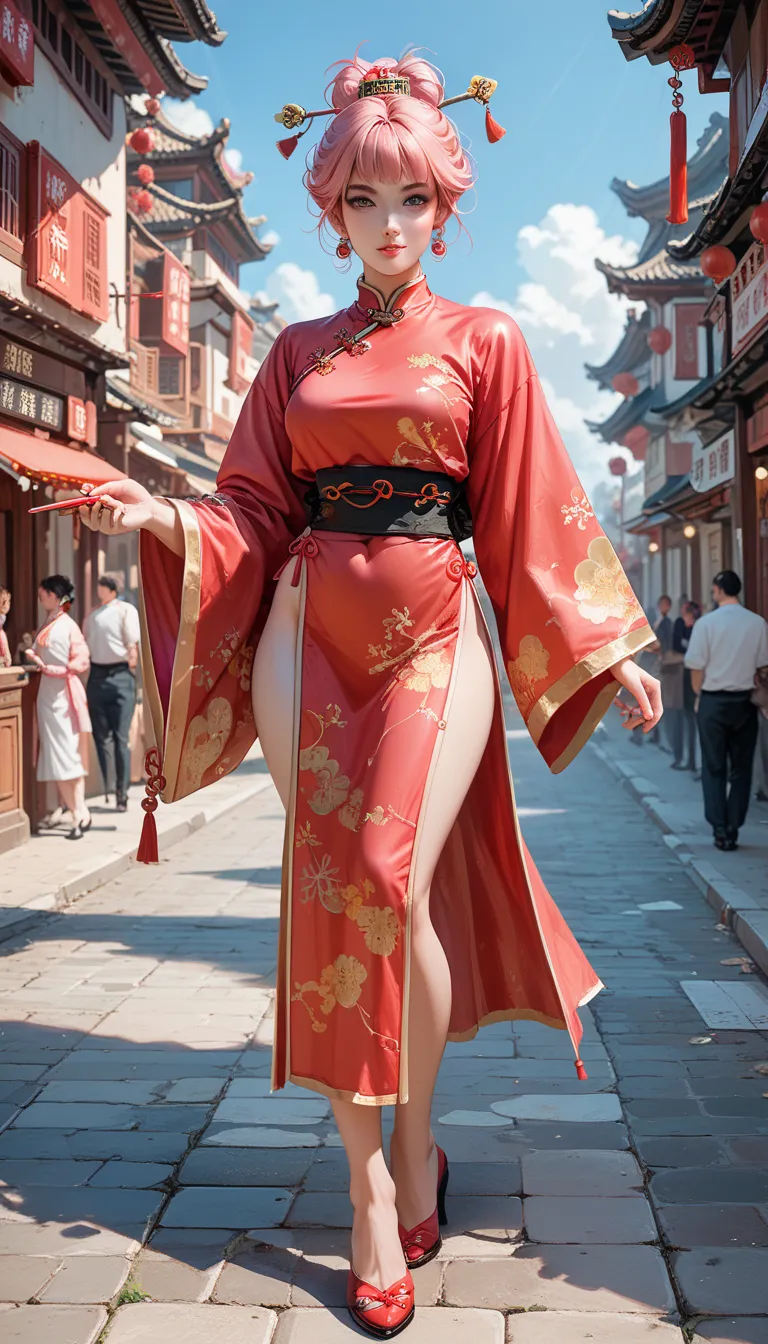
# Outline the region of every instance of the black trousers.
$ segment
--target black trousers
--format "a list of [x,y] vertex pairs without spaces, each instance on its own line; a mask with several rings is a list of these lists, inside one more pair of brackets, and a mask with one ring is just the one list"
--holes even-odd
[[115,790],[118,801],[126,798],[130,779],[130,762],[128,744],[129,732],[135,705],[136,693],[135,679],[126,662],[112,665],[92,664],[87,685],[87,695],[93,730],[94,739],[105,788],[105,793],[109,791],[111,776],[115,781]]
[[702,781],[706,820],[716,830],[737,831],[745,821],[749,804],[753,761],[758,731],[758,708],[750,702],[750,692],[702,692],[698,714],[698,724],[702,761]]

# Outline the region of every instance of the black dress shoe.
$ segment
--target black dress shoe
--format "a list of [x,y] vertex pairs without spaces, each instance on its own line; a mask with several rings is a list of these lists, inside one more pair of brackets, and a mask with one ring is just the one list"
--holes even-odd
[[716,848],[721,850],[725,850],[727,846],[727,837],[724,829],[720,828],[716,828],[713,832],[713,842]]
[[726,831],[724,848],[729,851],[737,850],[738,846],[738,830],[729,827]]
[[116,806],[116,812],[121,813],[127,812],[128,804],[127,798],[117,799]]

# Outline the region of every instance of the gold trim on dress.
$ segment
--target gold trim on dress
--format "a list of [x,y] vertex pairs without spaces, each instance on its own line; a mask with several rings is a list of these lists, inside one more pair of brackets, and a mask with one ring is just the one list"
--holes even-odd
[[333,1100],[347,1101],[369,1106],[396,1105],[398,1101],[398,1094],[366,1095],[355,1091],[333,1088],[318,1080],[298,1075],[290,1074],[286,1080],[300,1086],[317,1092]]
[[567,747],[549,768],[552,774],[559,774],[572,762],[588,741],[598,724],[610,708],[615,696],[620,689],[620,683],[612,680],[596,697]]
[[[548,723],[554,715],[581,687],[624,657],[633,656],[656,640],[656,635],[647,623],[594,651],[581,660],[541,695],[534,705],[527,721],[527,728],[534,743],[538,744]],[[586,736],[580,745],[587,741]],[[613,683],[615,692],[617,683]]]

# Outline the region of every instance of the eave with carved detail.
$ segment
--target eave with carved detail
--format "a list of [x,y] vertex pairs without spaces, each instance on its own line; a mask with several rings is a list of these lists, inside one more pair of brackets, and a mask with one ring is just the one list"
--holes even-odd
[[620,45],[623,55],[629,61],[644,57],[653,65],[665,63],[672,48],[682,43],[690,45],[695,52],[697,64],[714,68],[720,56],[726,38],[742,0],[645,0],[641,7],[632,13],[613,10],[607,16],[612,36]]
[[[214,17],[204,4],[179,0],[135,0],[130,5],[126,0],[117,0],[122,18],[156,72],[159,83],[168,94],[183,100],[204,91],[208,84],[207,77],[197,75],[186,68],[171,45],[171,41],[185,41],[201,40],[210,45],[218,45],[226,35],[217,28]],[[119,45],[102,24],[87,0],[68,0],[68,7],[117,80],[125,94],[146,93],[146,88]],[[203,9],[208,13],[207,27],[204,20]]]
[[654,397],[654,389],[647,387],[639,391],[635,397],[625,398],[604,422],[585,421],[587,428],[608,443],[622,444],[628,433],[638,425],[650,430],[656,428],[657,422],[652,413],[652,404]]
[[628,314],[625,328],[618,346],[606,362],[600,366],[584,365],[587,376],[605,390],[611,390],[614,376],[623,372],[637,373],[646,372],[650,366],[651,354],[647,341],[651,323],[650,312],[646,309],[639,319],[633,311]]

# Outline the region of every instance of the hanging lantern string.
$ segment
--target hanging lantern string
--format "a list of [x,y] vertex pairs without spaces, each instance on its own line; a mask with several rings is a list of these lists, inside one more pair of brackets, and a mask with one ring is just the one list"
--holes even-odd
[[672,224],[682,224],[688,221],[687,162],[687,127],[685,114],[682,110],[684,100],[680,72],[695,68],[696,58],[692,47],[684,43],[670,49],[669,59],[675,73],[667,81],[673,92],[672,100],[673,108],[670,118],[670,205],[667,221]]

